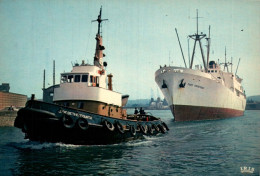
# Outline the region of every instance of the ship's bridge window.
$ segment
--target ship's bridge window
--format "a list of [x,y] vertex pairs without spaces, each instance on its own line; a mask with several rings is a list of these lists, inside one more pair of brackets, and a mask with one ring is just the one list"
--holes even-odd
[[210,73],[210,70],[208,70],[208,73]]
[[217,73],[217,70],[214,71]]
[[99,77],[97,76],[92,76],[91,74],[90,79],[91,86],[95,87],[99,87]]
[[96,80],[96,86],[99,87],[99,77],[97,75]]
[[75,82],[80,82],[80,75],[75,75]]
[[211,70],[212,74],[214,71],[215,70]]
[[75,76],[71,75],[68,75],[68,82],[71,83],[72,83],[74,78],[73,77]]
[[82,82],[88,82],[88,75],[82,75]]
[[67,75],[62,75],[61,78],[61,83],[66,83],[67,81]]

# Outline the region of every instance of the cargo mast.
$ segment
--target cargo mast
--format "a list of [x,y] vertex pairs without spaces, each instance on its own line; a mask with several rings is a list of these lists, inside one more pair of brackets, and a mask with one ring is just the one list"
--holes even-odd
[[201,53],[204,66],[206,73],[207,71],[207,67],[205,61],[204,54],[201,42],[201,38],[202,40],[205,36],[206,38],[206,34],[203,34],[201,31],[201,34],[198,34],[198,10],[197,11],[197,33],[193,35],[189,35],[189,37],[195,40],[194,47],[193,46],[193,51],[190,65],[190,69],[192,69],[194,57],[196,47],[196,43],[199,42]]

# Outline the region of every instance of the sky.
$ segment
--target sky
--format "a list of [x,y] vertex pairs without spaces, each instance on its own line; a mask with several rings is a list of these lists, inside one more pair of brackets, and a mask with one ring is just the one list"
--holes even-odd
[[[43,70],[46,69],[46,88],[53,83],[52,72],[54,59],[56,64],[55,82],[59,83],[60,73],[72,71],[72,63],[84,61],[92,64],[95,50],[95,36],[97,32],[97,23],[90,23],[97,18],[100,9],[102,5],[102,17],[109,20],[102,24],[103,43],[106,48],[104,52],[107,56],[103,59],[108,63],[107,72],[113,74],[113,87],[115,91],[130,95],[130,99],[136,99],[155,98],[162,95],[155,81],[154,74],[160,65],[184,66],[175,30],[177,28],[187,63],[188,61],[188,42],[191,52],[193,45],[192,39],[188,40],[187,36],[196,33],[196,9],[198,9],[199,17],[199,31],[208,34],[209,24],[211,28],[211,45],[210,60],[224,62],[226,46],[228,62],[233,57],[233,72],[235,72],[239,58],[241,59],[237,74],[243,79],[243,85],[247,96],[260,95],[260,0],[166,0],[162,1],[154,0],[103,0],[0,0],[0,83],[10,83],[11,92],[29,95],[36,94],[36,98],[42,99],[43,75]],[[195,56],[194,65],[202,63],[200,52],[198,47]],[[206,56],[206,42],[203,40],[203,48]]]

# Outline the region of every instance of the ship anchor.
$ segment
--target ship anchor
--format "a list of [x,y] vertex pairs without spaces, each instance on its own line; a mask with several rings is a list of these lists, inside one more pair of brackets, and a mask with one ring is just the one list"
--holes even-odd
[[163,80],[162,88],[168,88],[166,82],[165,84],[165,80]]
[[187,82],[183,83],[184,79],[182,79],[180,84],[179,85],[180,88],[185,88],[186,83]]

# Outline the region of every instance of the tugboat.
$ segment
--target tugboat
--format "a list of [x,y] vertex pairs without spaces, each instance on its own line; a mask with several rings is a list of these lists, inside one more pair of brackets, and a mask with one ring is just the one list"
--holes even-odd
[[108,20],[101,18],[102,12],[102,6],[97,19],[91,22],[98,21],[98,31],[96,35],[96,47],[93,65],[85,64],[83,60],[81,64],[75,64],[71,72],[61,74],[60,85],[54,87],[53,103],[49,103],[35,100],[34,95],[32,95],[31,99],[26,103],[26,107],[19,110],[15,121],[14,126],[21,129],[25,133],[25,137],[32,141],[51,142],[59,142],[71,144],[88,145],[110,144],[143,138],[145,135],[150,136],[156,135],[159,133],[166,133],[168,129],[167,125],[158,118],[146,113],[127,115],[126,110],[122,108],[126,105],[129,96],[113,91],[112,86],[112,74],[107,74],[105,68],[108,64],[102,60],[105,55],[102,51],[106,48],[102,44],[101,25],[102,21]]

